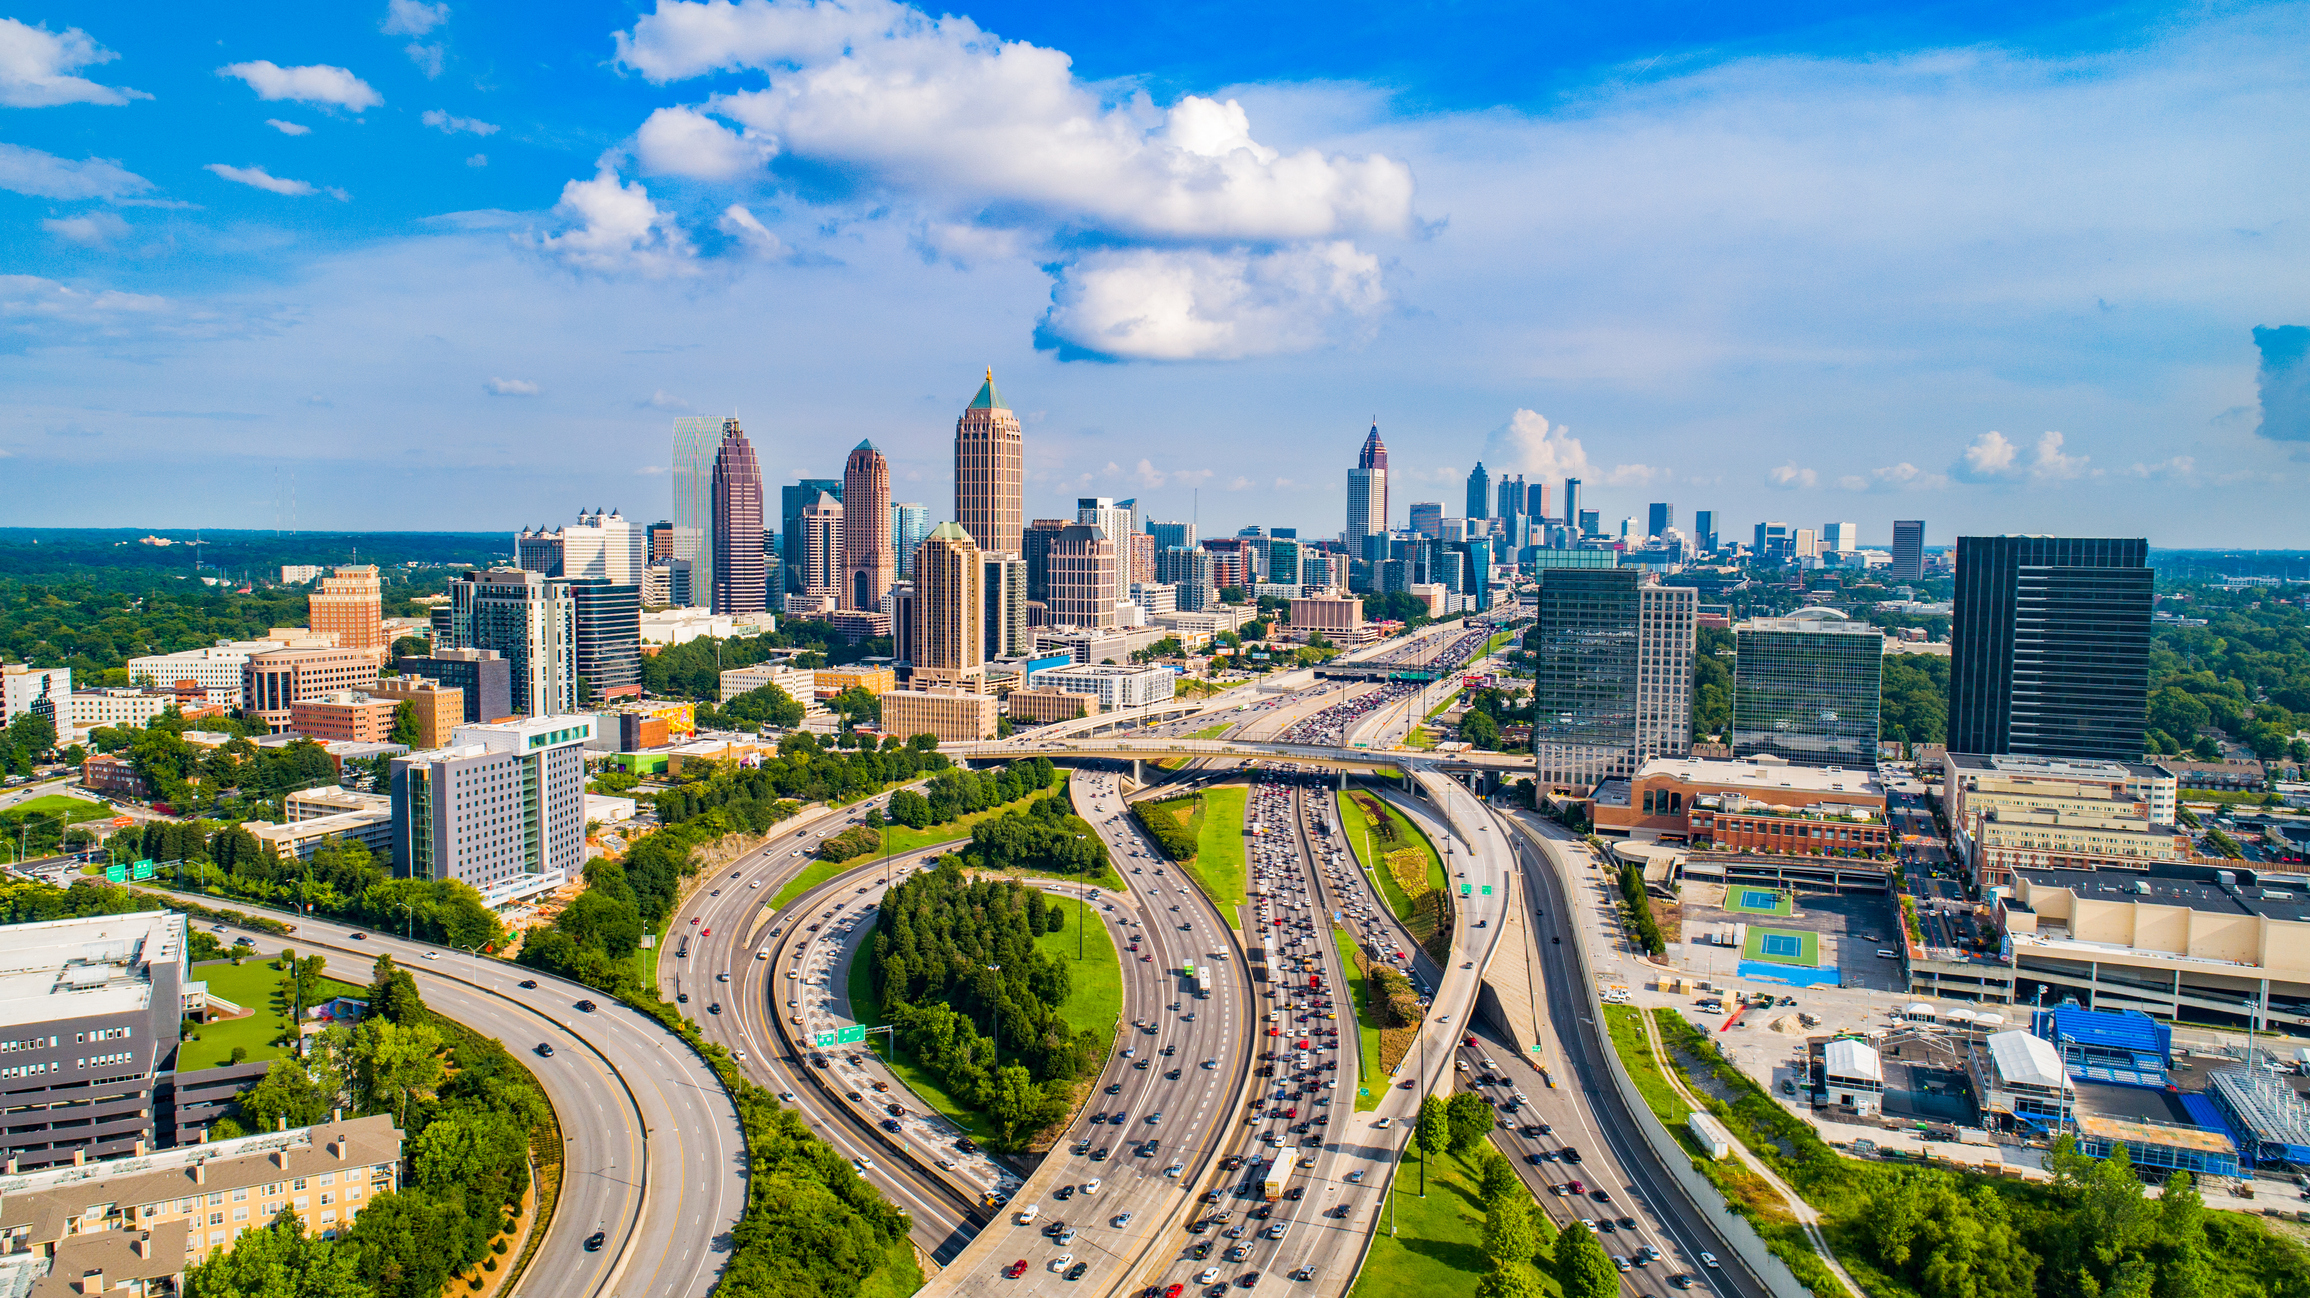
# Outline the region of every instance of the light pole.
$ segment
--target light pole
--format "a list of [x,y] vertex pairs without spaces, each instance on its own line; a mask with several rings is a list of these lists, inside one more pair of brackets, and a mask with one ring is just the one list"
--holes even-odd
[[[1078,914],[1078,962],[1084,958],[1084,946],[1083,927],[1087,919],[1087,899],[1090,889],[1086,886],[1078,890],[1079,909]],[[1076,841],[1084,841],[1085,835],[1075,835]]]
[[[997,978],[996,995],[992,999],[992,1009],[993,1033],[992,1037],[994,1068],[999,1074],[999,1011],[1000,1007],[999,994],[999,977]],[[998,975],[1001,971],[1001,965],[986,965],[989,971]]]
[[405,941],[413,941],[413,918],[414,914],[413,907],[410,903],[402,902],[395,903],[406,912],[405,925]]

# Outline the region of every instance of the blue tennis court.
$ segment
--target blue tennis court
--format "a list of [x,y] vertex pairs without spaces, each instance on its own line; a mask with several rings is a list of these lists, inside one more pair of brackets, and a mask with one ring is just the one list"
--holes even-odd
[[1786,917],[1794,914],[1793,893],[1783,890],[1741,886],[1729,887],[1725,896],[1724,909],[1734,912]]
[[1760,954],[1770,957],[1791,958],[1799,956],[1804,948],[1802,938],[1788,934],[1772,933],[1763,936],[1760,945]]

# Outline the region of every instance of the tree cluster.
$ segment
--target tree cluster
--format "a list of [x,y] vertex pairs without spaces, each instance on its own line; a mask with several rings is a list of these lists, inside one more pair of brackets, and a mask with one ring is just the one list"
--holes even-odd
[[1130,804],[1134,819],[1171,861],[1181,862],[1192,860],[1199,848],[1198,836],[1178,811],[1186,809],[1192,797]]
[[169,881],[213,895],[287,907],[310,906],[314,912],[422,938],[470,947],[492,944],[503,935],[497,918],[471,887],[459,880],[433,881],[391,878],[387,863],[375,859],[366,846],[355,840],[333,839],[323,842],[308,861],[280,857],[269,845],[236,824],[208,829],[202,822],[151,821],[123,832],[130,849],[155,862],[180,862],[161,871]]
[[1054,783],[1055,769],[1048,759],[1039,757],[986,771],[976,772],[955,768],[936,773],[923,793],[901,788],[889,798],[889,819],[914,830],[949,823],[971,813],[1009,803],[1046,789]]
[[[925,735],[904,742],[892,735],[873,748],[847,751],[825,747],[811,734],[796,731],[781,738],[776,756],[751,769],[717,769],[717,763],[696,764],[709,773],[692,779],[686,764],[683,784],[656,795],[654,801],[661,824],[682,824],[731,802],[746,801],[761,805],[781,801],[849,801],[869,795],[893,783],[907,783],[925,774],[948,769],[952,762],[936,751],[936,741]],[[728,821],[720,832],[767,828],[774,820],[754,825],[755,815],[744,824]]]
[[[320,743],[301,739],[281,747],[257,747],[248,735],[265,733],[264,725],[218,717],[190,723],[173,706],[144,727],[96,727],[89,740],[98,751],[122,755],[144,780],[154,799],[180,815],[206,814],[224,820],[250,819],[270,811],[266,818],[278,818],[276,801],[289,792],[337,783],[338,767]],[[197,748],[182,737],[188,728],[232,732],[235,737],[212,749]]]
[[1642,866],[1632,863],[1623,863],[1619,873],[1619,885],[1625,918],[1649,953],[1658,956],[1665,954],[1666,941],[1651,907],[1651,900],[1645,888]]
[[756,728],[764,726],[789,729],[801,724],[806,711],[805,706],[776,684],[766,684],[732,698],[718,707],[710,702],[700,702],[696,709],[696,721],[701,728],[743,727]]
[[996,872],[1031,870],[1064,875],[1094,875],[1106,868],[1107,855],[1091,824],[1072,813],[1065,798],[1054,797],[1033,801],[1022,807],[974,824],[968,856],[975,867]]
[[[1094,1032],[1072,1030],[1057,1011],[1072,990],[1068,965],[1037,949],[1037,936],[1064,928],[1067,912],[1037,889],[1014,880],[967,877],[951,856],[936,869],[914,875],[884,897],[870,946],[870,971],[884,1019],[896,1028],[898,1044],[938,1079],[949,1094],[993,1120],[1003,1146],[1015,1148],[1065,1112],[1072,1081],[1098,1066],[1102,1043]],[[998,1038],[980,1034],[982,1022],[998,1035],[1003,1066],[996,1068]]]
[[854,662],[870,657],[891,655],[890,637],[869,638],[851,645],[826,621],[781,618],[779,631],[763,635],[723,639],[702,637],[667,647],[643,660],[643,685],[652,696],[712,701],[720,697],[720,671],[759,664],[778,656],[778,650],[805,649],[791,660],[796,669],[811,669]]

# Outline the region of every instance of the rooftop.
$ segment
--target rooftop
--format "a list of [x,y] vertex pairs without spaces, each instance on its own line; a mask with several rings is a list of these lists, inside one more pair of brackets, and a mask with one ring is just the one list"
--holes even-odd
[[2010,1083],[2068,1091],[2073,1089],[2057,1052],[2051,1044],[2025,1031],[2017,1029],[1988,1035],[1987,1045],[1999,1077]]
[[[59,1212],[75,1216],[94,1206],[141,1205],[190,1194],[196,1186],[209,1193],[301,1176],[397,1163],[403,1140],[390,1115],[377,1115],[152,1152],[146,1155],[0,1176],[0,1234],[27,1226],[39,1237],[44,1217]],[[52,1240],[63,1232],[43,1236]]]
[[1974,754],[1948,753],[1947,760],[1956,770],[1990,772],[2010,776],[2078,780],[2116,780],[2154,778],[2174,779],[2174,773],[2157,764],[2093,759],[2075,759],[2007,754]]
[[2231,1140],[2221,1133],[2193,1128],[2133,1122],[2089,1113],[2076,1113],[2074,1119],[2081,1133],[2087,1136],[2116,1141],[2188,1149],[2217,1154],[2233,1154],[2237,1151]]
[[986,371],[984,383],[966,409],[1007,409],[993,382],[990,366]]
[[1758,618],[1741,621],[1733,626],[1736,633],[1768,632],[1860,636],[1882,639],[1884,634],[1873,625],[1846,620],[1842,614],[1827,608],[1798,609],[1796,616],[1776,618]]
[[1844,1038],[1828,1042],[1824,1052],[1824,1070],[1827,1076],[1862,1079],[1881,1082],[1883,1077],[1881,1060],[1877,1051],[1862,1041]]
[[0,1024],[31,1024],[64,1018],[129,1013],[146,1009],[151,999],[151,966],[161,962],[182,963],[186,949],[186,922],[184,916],[163,910],[54,920],[0,927]]
[[2135,902],[2184,907],[2211,914],[2253,915],[2276,920],[2310,923],[2310,881],[2301,876],[2260,875],[2249,869],[2231,869],[2160,862],[2145,870],[2079,870],[2016,866],[2012,872],[2035,886],[2066,889],[2081,899],[2115,902]]
[[1680,758],[1656,758],[1644,763],[1636,779],[1671,778],[1683,783],[1715,785],[1762,792],[1780,789],[1819,794],[1842,793],[1884,798],[1885,791],[1872,770],[1798,766],[1777,758],[1762,756],[1742,759]]

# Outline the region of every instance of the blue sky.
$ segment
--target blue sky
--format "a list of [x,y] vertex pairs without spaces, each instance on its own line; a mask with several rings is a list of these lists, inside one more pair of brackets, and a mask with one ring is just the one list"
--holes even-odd
[[604,505],[661,517],[670,419],[735,410],[776,478],[830,475],[862,435],[891,453],[897,494],[947,511],[951,423],[987,364],[1027,426],[1030,516],[1069,513],[1076,494],[1138,495],[1154,515],[1337,531],[1353,451],[1377,417],[1396,468],[1395,504],[1458,499],[1470,464],[1556,480],[1571,471],[1612,519],[1659,500],[1749,523],[1853,521],[1880,542],[1894,517],[1927,517],[1931,542],[1980,531],[2148,534],[2156,545],[2300,546],[2310,444],[2308,211],[2310,6],[1450,5],[991,4],[951,14],[874,1],[490,7],[398,1],[353,5],[0,7],[0,522],[17,525],[269,526],[293,500],[303,527],[509,529]]

